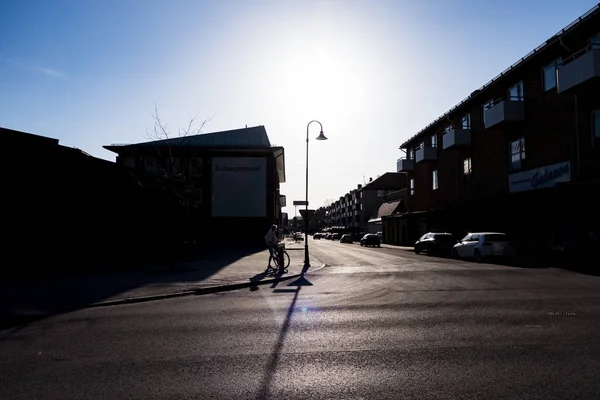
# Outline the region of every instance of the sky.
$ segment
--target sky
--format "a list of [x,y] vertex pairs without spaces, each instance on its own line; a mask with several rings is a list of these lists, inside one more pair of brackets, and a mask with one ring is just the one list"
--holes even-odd
[[204,133],[264,125],[272,144],[285,147],[287,181],[280,191],[287,196],[287,212],[294,214],[293,200],[304,200],[307,122],[320,120],[328,141],[315,141],[320,126],[311,123],[309,201],[312,209],[336,199],[365,181],[396,169],[396,160],[403,156],[399,145],[596,4],[587,0],[430,0],[296,1],[222,0],[1,0],[0,5],[0,126],[59,139],[62,145],[80,148],[94,156],[115,161],[115,154],[101,148],[104,144],[147,142],[155,105],[173,135],[186,127],[191,117],[197,116],[196,123],[206,120]]

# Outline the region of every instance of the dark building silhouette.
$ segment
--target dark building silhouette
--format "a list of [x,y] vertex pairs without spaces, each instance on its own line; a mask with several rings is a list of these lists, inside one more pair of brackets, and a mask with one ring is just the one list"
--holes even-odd
[[280,194],[280,183],[285,182],[285,164],[283,147],[272,146],[263,125],[248,128],[167,139],[135,144],[111,145],[103,146],[117,154],[117,164],[128,168],[133,176],[139,177],[140,185],[150,188],[159,188],[181,206],[184,214],[173,217],[183,221],[179,232],[157,232],[157,234],[178,235],[184,240],[201,244],[221,245],[243,244],[264,245],[264,235],[272,224],[282,224],[281,208],[285,205],[285,196]]
[[533,252],[570,250],[582,254],[591,249],[600,232],[598,207],[600,195],[600,10],[598,5],[542,44],[401,145],[407,156],[398,160],[397,171],[407,172],[408,186],[404,198],[406,212],[396,216],[398,230],[403,230],[402,243],[410,244],[426,231],[441,230],[462,234],[469,231],[494,230],[512,233],[520,246]]
[[[2,164],[2,203],[6,216],[3,220],[3,256],[5,260],[16,260],[14,265],[9,262],[3,262],[3,274],[31,276],[38,274],[51,274],[61,271],[84,271],[95,268],[111,268],[121,266],[123,262],[142,261],[159,254],[160,249],[167,248],[170,241],[163,238],[140,235],[151,225],[169,229],[171,223],[168,217],[177,207],[158,193],[148,193],[141,190],[127,169],[108,161],[93,157],[81,150],[60,145],[59,140],[8,129],[0,128],[0,144],[3,154],[0,160]],[[152,221],[147,220],[150,210],[170,210],[163,213],[155,213]],[[131,229],[117,229],[123,221],[128,221]]]

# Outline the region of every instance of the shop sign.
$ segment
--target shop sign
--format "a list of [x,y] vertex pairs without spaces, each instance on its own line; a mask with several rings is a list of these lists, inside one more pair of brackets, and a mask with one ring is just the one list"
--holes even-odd
[[509,175],[509,188],[510,192],[519,192],[554,187],[558,183],[567,182],[571,181],[571,162],[569,161],[546,166]]

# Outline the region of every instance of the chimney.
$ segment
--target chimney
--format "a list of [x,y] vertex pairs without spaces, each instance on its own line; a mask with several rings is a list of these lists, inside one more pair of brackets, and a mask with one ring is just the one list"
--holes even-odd
[[369,182],[372,182],[373,180],[373,179],[371,176],[369,179]]
[[357,189],[361,189],[362,188],[362,184],[358,184],[357,187]]

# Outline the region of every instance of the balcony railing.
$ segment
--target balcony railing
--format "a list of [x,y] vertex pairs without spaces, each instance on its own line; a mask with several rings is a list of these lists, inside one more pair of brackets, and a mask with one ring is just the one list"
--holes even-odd
[[418,149],[417,149],[415,153],[415,158],[417,163],[424,161],[432,161],[437,160],[437,147],[422,147]]
[[406,172],[414,170],[414,160],[410,159],[402,158],[397,160],[397,172]]
[[596,44],[588,46],[563,62],[557,71],[557,92],[560,93],[573,89],[589,81],[600,77],[600,46]]
[[516,122],[523,121],[525,117],[524,108],[524,102],[520,101],[504,100],[505,101],[500,101],[490,108],[484,111],[485,115],[485,127],[486,129],[504,122]]
[[444,134],[442,139],[443,143],[443,149],[447,149],[455,147],[468,146],[471,144],[471,133],[470,129],[465,129],[452,128],[448,132]]

